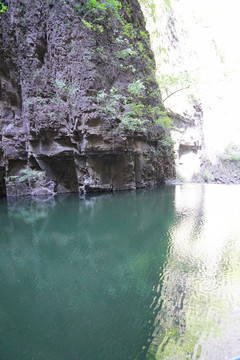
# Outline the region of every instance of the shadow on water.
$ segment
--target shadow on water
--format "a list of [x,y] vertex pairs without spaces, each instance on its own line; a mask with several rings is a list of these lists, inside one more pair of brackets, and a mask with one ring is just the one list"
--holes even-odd
[[0,269],[1,273],[0,284],[1,295],[0,308],[1,333],[0,340],[0,359],[9,360],[21,359],[56,360],[66,359],[97,360],[130,360],[145,359],[151,341],[155,316],[153,306],[160,294],[159,275],[165,259],[168,246],[167,230],[174,223],[174,209],[175,187],[163,187],[154,190],[91,196],[82,199],[77,195],[60,196],[50,199],[17,199],[0,201]]

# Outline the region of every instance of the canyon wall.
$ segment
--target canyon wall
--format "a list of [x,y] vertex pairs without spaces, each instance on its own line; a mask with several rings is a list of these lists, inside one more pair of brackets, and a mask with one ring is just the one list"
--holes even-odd
[[167,120],[155,76],[155,64],[144,19],[137,0],[121,1],[108,0],[94,7],[94,2],[77,2],[70,0],[28,1],[12,0],[7,3],[8,11],[0,16],[0,196],[37,195],[58,193],[134,189],[161,183],[174,175],[174,159],[171,139],[165,124]]

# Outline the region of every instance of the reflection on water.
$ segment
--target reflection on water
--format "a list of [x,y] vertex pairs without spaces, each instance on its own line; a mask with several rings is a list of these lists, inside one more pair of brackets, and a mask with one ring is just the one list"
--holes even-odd
[[162,187],[158,190],[97,196],[80,199],[77,195],[59,196],[48,201],[39,201],[27,199],[13,200],[9,203],[0,201],[0,295],[0,360],[6,360],[74,360],[106,360],[145,359],[154,320],[154,316],[151,306],[154,286],[158,281],[159,269],[164,263],[168,243],[166,233],[174,215],[174,189]]
[[192,185],[184,185],[176,188],[175,203],[177,221],[169,230],[169,237],[170,241],[169,252],[163,270],[160,275],[160,280],[163,281],[162,291],[156,306],[158,310],[154,325],[153,340],[148,353],[150,359],[168,360],[173,359],[188,359],[217,360],[226,359],[240,354],[240,334],[239,330],[240,316],[240,196],[240,187]]
[[0,199],[0,360],[76,360],[184,360],[188,359],[223,360],[240,353],[240,334],[238,329],[240,321],[240,187],[209,185],[180,185],[176,186],[164,186],[153,190],[93,196],[82,199],[76,195],[60,196],[50,199],[20,199],[8,201]]

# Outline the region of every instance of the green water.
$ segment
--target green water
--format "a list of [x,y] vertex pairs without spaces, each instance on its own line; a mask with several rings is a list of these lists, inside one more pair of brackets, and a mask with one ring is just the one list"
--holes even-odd
[[82,197],[75,194],[47,199],[0,199],[0,360],[154,360],[176,360],[183,359],[222,360],[240,353],[240,186],[199,185],[161,186],[152,190]]

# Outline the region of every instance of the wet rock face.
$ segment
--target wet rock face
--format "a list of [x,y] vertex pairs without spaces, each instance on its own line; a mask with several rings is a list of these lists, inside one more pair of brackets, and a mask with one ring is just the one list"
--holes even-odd
[[[7,14],[0,14],[0,169],[0,196],[40,194],[87,191],[135,189],[163,182],[174,174],[174,164],[171,146],[167,142],[168,135],[162,127],[154,125],[153,119],[144,109],[162,107],[154,75],[154,60],[151,52],[143,18],[137,0],[125,1],[121,9],[105,12],[99,20],[93,10],[86,11],[86,4],[72,1],[29,1],[11,0]],[[142,85],[142,94],[129,93],[129,84],[135,83],[138,79]],[[139,120],[132,126],[133,113],[129,113],[129,105],[132,101]],[[126,113],[130,119],[130,127],[123,123],[122,119]],[[137,106],[140,102],[143,110],[139,111]]]

